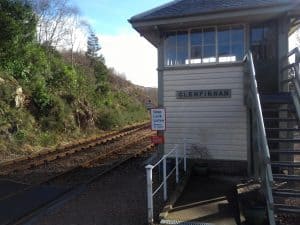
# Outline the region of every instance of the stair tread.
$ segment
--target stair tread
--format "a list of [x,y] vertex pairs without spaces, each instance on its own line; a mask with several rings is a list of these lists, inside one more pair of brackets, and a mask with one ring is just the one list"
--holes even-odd
[[298,119],[294,118],[286,118],[272,117],[266,117],[265,116],[264,121],[273,121],[271,120],[278,121],[298,121]]
[[267,140],[270,142],[300,142],[300,138],[268,138]]
[[262,111],[265,112],[291,112],[296,113],[296,110],[294,108],[284,109],[275,108],[271,108],[265,107],[267,108],[263,108]]
[[291,154],[300,154],[300,150],[280,150],[270,149],[270,153],[273,154],[271,153],[276,153]]
[[281,103],[292,102],[292,97],[290,92],[277,92],[279,93],[265,94],[261,95],[261,101],[265,103]]
[[277,165],[282,166],[280,165],[285,166],[300,166],[300,162],[293,162],[283,161],[279,161],[277,162],[271,162],[272,165]]
[[277,174],[273,174],[273,178],[275,179],[286,180],[291,180],[296,181],[300,180],[300,176],[298,175],[291,175]]
[[269,127],[265,128],[267,131],[300,131],[300,128],[270,128]]
[[300,207],[298,206],[294,206],[283,204],[281,204],[275,203],[274,206],[277,211],[279,211],[289,213],[300,213]]
[[300,163],[298,162],[271,162],[271,166],[274,167],[283,167],[296,168],[300,167]]
[[273,190],[273,194],[274,196],[283,197],[292,197],[299,198],[300,196],[300,191],[296,190]]

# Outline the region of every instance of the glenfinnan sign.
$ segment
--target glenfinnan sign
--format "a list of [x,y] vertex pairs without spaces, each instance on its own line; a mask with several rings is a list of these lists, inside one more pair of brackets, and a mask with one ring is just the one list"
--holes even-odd
[[176,94],[176,98],[179,99],[187,99],[206,98],[231,98],[231,90],[229,89],[213,89],[211,90],[187,90],[177,91]]

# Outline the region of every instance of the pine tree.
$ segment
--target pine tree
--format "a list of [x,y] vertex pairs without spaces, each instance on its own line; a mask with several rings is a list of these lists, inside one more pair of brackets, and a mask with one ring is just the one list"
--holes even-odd
[[99,40],[95,33],[93,32],[91,32],[88,38],[87,45],[87,50],[86,55],[92,62],[101,60],[103,58],[100,54],[99,56],[99,52],[101,48],[99,44]]

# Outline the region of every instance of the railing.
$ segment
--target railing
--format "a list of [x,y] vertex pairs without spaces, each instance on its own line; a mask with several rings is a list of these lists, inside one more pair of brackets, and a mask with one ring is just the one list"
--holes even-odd
[[256,177],[260,179],[262,187],[265,193],[267,205],[268,214],[270,225],[275,225],[274,208],[274,202],[272,192],[273,177],[272,173],[270,155],[264,124],[261,104],[260,97],[257,86],[256,75],[253,59],[252,53],[249,51],[245,58],[248,68],[248,73],[249,89],[247,95],[247,101],[248,105],[252,111],[252,118],[253,140],[253,146],[256,152],[253,152],[254,156],[253,162],[256,164],[255,167],[257,169],[256,173]]
[[[296,48],[289,52],[283,60],[283,67],[281,73],[286,75],[286,80],[285,78],[282,82],[282,89],[284,89],[284,85],[287,85],[286,91],[287,91],[291,92],[293,100],[296,110],[298,118],[300,119],[300,70],[299,66],[300,60],[300,52],[299,48]],[[289,62],[291,57],[295,58],[291,60],[294,62]]]
[[[163,195],[164,201],[166,201],[168,197],[168,193],[167,182],[168,180],[175,171],[176,175],[176,183],[179,183],[179,166],[182,161],[182,159],[179,159],[179,148],[177,144],[174,149],[167,154],[162,157],[156,164],[152,165],[148,165],[144,168],[146,168],[147,180],[147,194],[148,216],[148,222],[149,224],[153,224],[154,220],[154,216],[153,212],[154,208],[153,203],[153,197],[159,192],[162,187],[163,189]],[[162,162],[163,166],[163,180],[159,185],[157,189],[153,191],[153,169],[159,166]],[[167,160],[174,152],[175,154],[175,166],[167,175]],[[183,157],[183,163],[184,171],[185,173],[187,169],[186,152],[186,144],[184,141]]]

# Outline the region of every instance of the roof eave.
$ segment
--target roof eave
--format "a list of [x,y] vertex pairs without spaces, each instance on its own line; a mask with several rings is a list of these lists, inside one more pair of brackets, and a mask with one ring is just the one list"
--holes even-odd
[[206,13],[196,14],[186,16],[176,17],[160,18],[156,19],[142,20],[136,20],[132,19],[132,18],[128,20],[134,27],[139,26],[143,26],[164,25],[168,24],[177,23],[179,20],[181,23],[188,22],[206,20],[218,18],[220,19],[225,18],[231,18],[229,17],[235,18],[237,15],[242,16],[248,16],[249,13],[254,14],[262,14],[269,13],[274,14],[286,11],[294,7],[289,4],[278,4],[276,5],[271,5],[263,7],[255,7],[243,9],[224,10],[220,10]]

